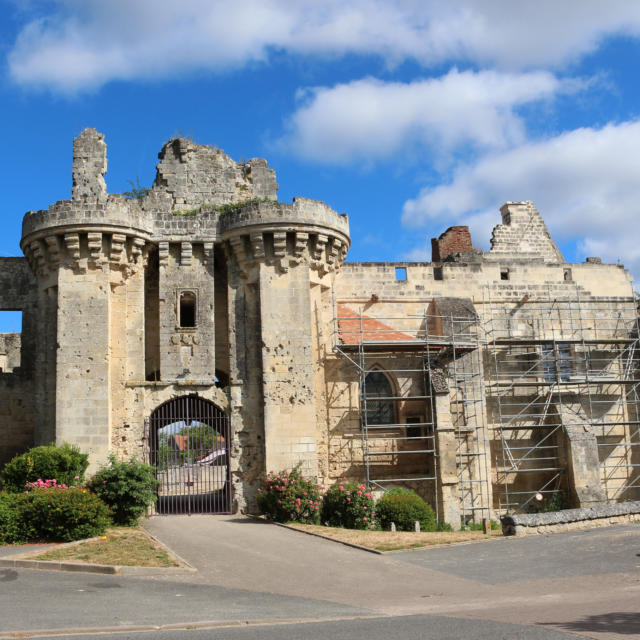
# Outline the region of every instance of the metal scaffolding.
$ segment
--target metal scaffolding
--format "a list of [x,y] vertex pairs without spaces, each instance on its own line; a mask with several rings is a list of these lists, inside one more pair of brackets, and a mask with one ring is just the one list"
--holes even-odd
[[[479,325],[477,319],[431,314],[425,309],[421,315],[398,317],[373,317],[334,303],[334,350],[355,368],[360,391],[359,408],[365,475],[369,486],[386,490],[395,486],[411,488],[433,505],[439,519],[441,512],[438,469],[439,458],[433,377],[440,371],[449,383],[448,394],[457,447],[457,472],[463,523],[488,518],[490,505],[486,431],[484,427],[484,406]],[[386,392],[380,375],[389,381]]]
[[488,420],[494,431],[494,506],[501,511],[526,510],[540,500],[560,508],[570,505],[569,449],[572,437],[589,433],[595,435],[600,466],[600,480],[606,502],[639,499],[640,419],[638,357],[638,317],[633,298],[595,299],[575,284],[566,283],[534,292],[518,301],[492,300],[490,288],[486,288],[483,308],[486,346],[485,374]]

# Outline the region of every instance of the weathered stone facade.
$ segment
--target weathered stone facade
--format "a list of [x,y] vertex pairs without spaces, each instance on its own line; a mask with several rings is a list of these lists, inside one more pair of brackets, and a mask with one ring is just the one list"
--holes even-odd
[[[155,409],[172,398],[197,394],[231,417],[230,466],[235,507],[252,510],[260,473],[301,465],[303,471],[328,485],[339,479],[367,479],[377,490],[397,485],[411,486],[438,507],[440,516],[455,525],[511,508],[498,496],[561,490],[542,463],[531,469],[529,462],[553,440],[554,460],[575,506],[634,498],[632,479],[625,476],[609,492],[602,460],[624,458],[624,470],[633,469],[640,448],[620,444],[637,438],[638,411],[633,383],[638,360],[627,356],[637,328],[630,276],[623,268],[593,260],[567,266],[532,202],[507,202],[487,253],[473,248],[467,228],[454,226],[433,242],[433,263],[344,263],[350,243],[348,218],[320,202],[296,197],[291,205],[277,202],[275,172],[260,158],[240,165],[219,150],[176,137],[161,149],[154,186],[139,199],[107,193],[104,177],[107,168],[105,136],[88,128],[73,142],[73,198],[25,215],[21,246],[26,258],[0,258],[0,310],[22,310],[23,334],[0,336],[0,456],[3,461],[32,444],[68,441],[89,452],[95,467],[112,451],[121,456],[148,456],[148,419]],[[559,373],[567,353],[586,362],[586,379]],[[373,371],[380,388],[367,400],[368,375]],[[507,406],[517,401],[524,407],[515,424]],[[534,452],[515,462],[508,457],[525,447]],[[596,363],[592,352],[597,348],[603,362]]]

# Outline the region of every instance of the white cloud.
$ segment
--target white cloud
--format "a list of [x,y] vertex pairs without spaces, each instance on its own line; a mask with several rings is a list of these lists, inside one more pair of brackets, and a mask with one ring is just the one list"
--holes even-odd
[[586,255],[598,255],[613,263],[620,257],[636,274],[640,276],[640,236],[638,232],[640,217],[640,153],[640,120],[618,124],[610,124],[600,129],[588,128],[577,129],[547,140],[522,144],[511,150],[488,154],[475,163],[458,168],[449,184],[423,189],[416,198],[405,203],[402,222],[408,227],[422,227],[430,225],[432,221],[445,219],[451,224],[468,224],[478,245],[488,238],[490,230],[499,220],[498,208],[507,200],[534,200],[556,241],[578,239],[578,248]]
[[547,72],[533,72],[517,74],[491,71],[459,72],[454,69],[443,77],[406,83],[388,82],[367,78],[329,88],[314,88],[302,94],[303,103],[289,119],[287,135],[281,142],[300,156],[322,162],[349,163],[357,160],[367,162],[393,155],[403,148],[413,146],[426,147],[438,157],[445,156],[463,145],[471,145],[478,148],[501,148],[521,142],[525,139],[524,125],[513,109],[528,102],[550,98],[558,93],[576,90],[581,84],[573,80],[561,80]]
[[390,64],[412,59],[427,67],[449,61],[462,61],[513,69],[544,65],[559,65],[594,50],[606,35],[624,34],[636,37],[640,34],[640,3],[618,0],[603,3],[598,0],[567,1],[541,0],[535,3],[507,2],[500,0],[453,0],[447,3],[412,0],[248,0],[234,5],[226,0],[182,0],[178,3],[153,0],[53,0],[45,5],[48,11],[25,25],[8,57],[10,73],[18,83],[69,92],[98,87],[111,80],[170,76],[201,69],[220,70],[241,66],[255,60],[267,60],[274,49],[293,55],[336,56],[352,53],[378,56]]

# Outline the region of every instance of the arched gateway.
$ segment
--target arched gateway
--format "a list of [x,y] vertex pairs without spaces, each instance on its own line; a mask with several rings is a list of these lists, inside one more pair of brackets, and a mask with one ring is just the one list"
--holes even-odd
[[149,418],[149,437],[150,463],[156,466],[156,472],[159,483],[156,510],[158,514],[231,513],[231,487],[229,465],[229,418],[215,405],[209,401],[194,395],[175,398],[164,403],[155,409]]

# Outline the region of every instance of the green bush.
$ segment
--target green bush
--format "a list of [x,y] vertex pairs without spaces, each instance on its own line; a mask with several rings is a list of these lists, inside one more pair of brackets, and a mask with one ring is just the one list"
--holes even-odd
[[134,458],[129,461],[117,461],[114,454],[110,454],[107,466],[102,467],[86,484],[112,510],[114,523],[126,526],[134,526],[149,507],[156,501],[158,482],[156,478],[154,467],[139,461]]
[[322,499],[319,488],[313,480],[304,477],[300,472],[300,465],[298,465],[290,472],[283,471],[277,474],[271,473],[261,476],[262,483],[257,495],[257,502],[261,511],[268,519],[278,522],[298,521],[302,523],[319,524],[321,504]]
[[88,464],[88,455],[80,452],[78,448],[65,443],[60,446],[53,445],[35,447],[22,454],[16,456],[6,464],[2,472],[2,485],[4,490],[14,493],[19,493],[24,491],[27,482],[34,482],[38,480],[56,479],[59,484],[73,485],[81,483]]
[[15,536],[14,542],[59,541],[65,542],[102,535],[111,522],[111,513],[109,508],[96,496],[85,489],[70,488],[65,490],[49,489],[35,489],[29,492],[15,496],[14,526]]
[[0,495],[0,544],[10,544],[20,542],[16,521],[15,514],[16,505],[19,495],[2,492]]
[[374,500],[364,484],[350,483],[333,485],[327,492],[324,497],[321,514],[322,521],[330,526],[341,527],[352,529],[367,529],[374,528],[376,524],[375,517]]
[[436,531],[441,532],[453,532],[454,530],[452,526],[448,523],[442,520],[438,520],[437,523],[436,527]]
[[376,512],[383,529],[388,529],[393,521],[399,531],[413,531],[415,521],[420,522],[421,531],[435,531],[437,526],[435,514],[432,508],[419,496],[414,492],[400,487],[389,491],[381,497],[376,506]]

